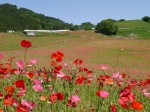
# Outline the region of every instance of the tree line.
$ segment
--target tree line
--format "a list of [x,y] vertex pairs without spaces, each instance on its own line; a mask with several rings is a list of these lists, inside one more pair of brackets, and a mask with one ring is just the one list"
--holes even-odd
[[22,31],[26,29],[39,30],[39,29],[54,30],[69,29],[71,26],[72,25],[61,20],[52,17],[44,16],[46,15],[36,13],[31,10],[24,8],[17,8],[17,6],[15,5],[10,4],[6,3],[7,4],[1,4],[0,7],[0,32],[6,32],[7,30]]
[[[16,7],[18,6],[7,3],[5,4],[1,4],[0,7],[0,32],[7,32],[8,30],[21,31],[22,31],[26,29],[35,30],[43,30],[41,29],[48,30],[55,30],[68,29],[73,31],[76,30],[90,30],[95,29],[95,32],[100,33],[102,33],[108,35],[114,35],[116,34],[118,30],[118,26],[117,26],[113,23],[120,21],[118,22],[127,21],[124,19],[117,20],[111,19],[107,19],[100,22],[95,25],[94,25],[90,22],[85,22],[80,24],[82,25],[75,25],[68,23],[65,22],[56,18],[52,17],[45,16],[44,14],[40,14],[36,13],[31,10],[24,8],[18,8]],[[148,16],[146,16],[142,18],[143,21],[148,22],[150,23],[150,17]]]

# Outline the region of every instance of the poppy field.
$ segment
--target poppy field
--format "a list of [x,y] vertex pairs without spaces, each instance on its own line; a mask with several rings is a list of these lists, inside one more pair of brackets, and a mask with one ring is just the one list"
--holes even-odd
[[[1,85],[0,90],[0,112],[138,112],[136,111],[145,112],[150,112],[150,88],[149,59],[148,46],[150,46],[148,42],[150,40],[129,40],[105,39],[106,38],[98,39],[96,34],[96,36],[90,33],[94,38],[88,37],[89,33],[85,39],[75,36],[74,39],[67,37],[66,42],[64,42],[63,36],[58,43],[58,41],[48,43],[47,46],[39,45],[31,39],[26,39],[19,38],[15,44],[13,45],[17,47],[13,50],[4,50],[0,52],[0,81]],[[73,33],[70,37],[72,37]]]

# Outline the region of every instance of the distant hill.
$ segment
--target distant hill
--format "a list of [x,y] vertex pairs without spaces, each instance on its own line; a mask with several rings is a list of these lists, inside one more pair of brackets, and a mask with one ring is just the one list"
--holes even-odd
[[117,24],[119,29],[117,35],[125,36],[129,36],[130,38],[130,36],[140,38],[150,38],[150,23],[142,21],[143,20],[127,20],[129,21],[125,21],[115,22],[116,26]]
[[42,29],[55,30],[68,29],[70,28],[70,24],[64,22],[64,21],[57,19],[53,17],[49,17],[42,14],[40,14],[36,13],[31,10],[24,8],[17,8],[17,6],[15,5],[10,4],[6,3],[7,4],[0,4],[0,32],[6,32],[7,30],[22,31],[26,29],[34,29],[34,30],[38,29]]

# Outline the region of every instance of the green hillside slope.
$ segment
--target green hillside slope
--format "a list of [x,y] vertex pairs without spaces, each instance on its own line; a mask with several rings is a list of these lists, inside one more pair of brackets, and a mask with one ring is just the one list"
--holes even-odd
[[114,24],[118,25],[119,30],[118,31],[117,35],[122,36],[132,37],[139,38],[146,38],[144,39],[148,38],[146,39],[150,38],[150,23],[145,22],[141,20],[129,20],[127,21],[117,22]]
[[34,30],[39,29],[58,30],[63,29],[69,29],[70,25],[70,24],[64,22],[64,21],[51,17],[45,16],[46,15],[36,13],[31,10],[24,8],[17,8],[17,6],[15,5],[10,4],[6,3],[7,4],[0,4],[0,32],[6,32],[7,30],[22,31],[26,29],[30,29]]

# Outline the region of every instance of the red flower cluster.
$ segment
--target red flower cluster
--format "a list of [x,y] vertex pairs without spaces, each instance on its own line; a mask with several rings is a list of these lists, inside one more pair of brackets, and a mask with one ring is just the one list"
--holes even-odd
[[63,59],[64,55],[62,52],[58,51],[56,53],[52,53],[51,56],[51,58],[57,61],[58,62],[62,62],[62,57]]
[[26,40],[22,40],[20,44],[21,44],[22,47],[27,48],[31,47],[32,45],[32,43],[30,41]]
[[64,99],[64,94],[59,92],[58,93],[54,93],[49,96],[49,101],[53,103],[55,103],[57,99],[60,101]]
[[135,95],[131,92],[131,88],[132,87],[128,86],[126,87],[120,91],[120,97],[118,101],[123,108],[129,108],[129,107],[128,103],[134,101],[135,99]]
[[75,65],[82,65],[83,63],[83,61],[82,60],[76,59],[74,62]]
[[76,95],[73,95],[69,98],[67,106],[74,107],[76,107],[78,103],[79,101],[80,103],[80,97]]
[[143,108],[143,106],[141,102],[136,101],[135,96],[131,91],[131,87],[129,86],[126,87],[122,90],[120,92],[120,97],[118,101],[121,105],[123,108],[130,108],[130,107],[135,109],[138,110],[142,110]]
[[13,102],[13,98],[12,94],[8,94],[4,96],[4,103],[3,104],[7,106],[8,105],[12,106]]
[[86,79],[84,76],[81,75],[77,77],[75,84],[83,84]]
[[100,75],[97,79],[98,82],[100,86],[109,85],[109,84],[113,84],[113,81],[111,77],[107,75]]
[[[89,91],[90,98],[93,100],[91,107],[87,106],[85,112],[88,108],[92,108],[92,112],[97,108],[101,110],[97,104],[95,97],[102,98],[99,100],[105,100],[106,97],[111,102],[107,102],[104,106],[110,105],[110,112],[116,112],[117,108],[115,104],[111,104],[115,101],[116,94],[112,93],[114,88],[118,87],[116,90],[120,90],[123,84],[129,84],[129,86],[125,87],[119,91],[119,96],[118,101],[121,106],[126,109],[134,109],[140,111],[144,108],[141,102],[135,99],[135,95],[130,91],[135,88],[139,91],[143,89],[142,93],[146,96],[150,97],[149,88],[146,87],[150,85],[150,79],[144,80],[139,81],[134,79],[127,79],[126,74],[115,73],[110,76],[105,74],[103,75],[97,76],[97,73],[93,75],[93,71],[88,70],[88,68],[82,67],[83,61],[78,59],[74,61],[73,65],[74,69],[71,69],[70,65],[65,65],[65,69],[61,64],[64,54],[58,50],[56,53],[52,53],[51,57],[52,59],[51,66],[52,64],[52,69],[48,70],[44,67],[38,70],[35,65],[28,68],[24,69],[24,65],[21,61],[17,63],[18,69],[13,69],[11,64],[12,60],[7,63],[0,63],[0,78],[3,78],[3,80],[8,79],[9,81],[13,80],[13,85],[4,85],[9,83],[1,81],[0,83],[2,84],[4,88],[2,88],[3,92],[0,92],[0,98],[3,103],[0,103],[7,107],[12,106],[16,112],[30,112],[36,107],[38,108],[34,111],[46,111],[42,110],[42,106],[46,107],[44,103],[47,103],[47,99],[52,106],[55,105],[54,109],[60,106],[59,104],[54,104],[55,102],[62,101],[61,105],[64,106],[64,104],[70,107],[76,107],[80,101],[80,97],[75,94],[79,94],[82,96],[88,93],[85,91]],[[77,110],[80,110],[86,102],[86,98],[83,98],[83,101]],[[28,98],[31,93],[33,101],[31,101],[22,100],[22,98]],[[22,42],[22,46],[26,48],[30,47],[32,45]],[[63,97],[73,94],[67,100],[67,102],[61,100],[67,99]],[[101,65],[103,71],[107,69],[107,65]],[[80,84],[91,84],[88,88]],[[0,112],[4,111],[1,109],[8,109],[1,106]],[[63,90],[64,94],[60,92],[55,92],[56,91]],[[40,100],[44,102],[40,103],[38,100],[40,94],[40,96]],[[96,91],[94,90],[98,88],[102,88]],[[35,93],[35,91],[40,91],[40,93]],[[37,100],[37,105],[33,102]],[[29,90],[33,87],[34,91]],[[25,97],[26,90],[28,95]],[[119,108],[118,107],[119,111],[124,111]],[[97,94],[93,96],[93,92]],[[106,89],[108,91],[102,90],[102,89]],[[33,96],[36,94],[38,96]],[[120,85],[119,88],[117,85]],[[53,111],[53,108],[50,109]],[[16,81],[13,79],[17,79]],[[25,85],[25,81],[27,81],[26,83]],[[66,109],[66,107],[63,108]],[[62,110],[65,111],[67,110]]]

